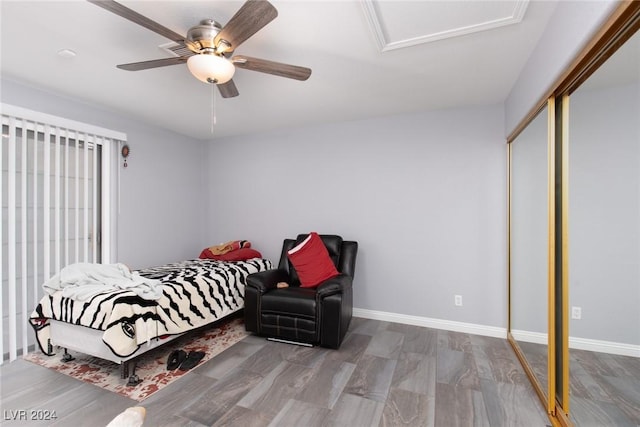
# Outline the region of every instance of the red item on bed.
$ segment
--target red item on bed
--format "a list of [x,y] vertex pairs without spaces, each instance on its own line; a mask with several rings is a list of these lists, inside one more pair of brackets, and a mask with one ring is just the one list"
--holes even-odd
[[251,248],[251,243],[246,240],[236,240],[234,241],[230,241],[219,245],[215,245],[207,248],[213,255],[221,255],[237,250],[244,248]]
[[260,258],[262,257],[261,253],[256,250],[252,249],[248,247],[244,247],[219,255],[214,254],[209,248],[204,249],[201,253],[199,257],[201,259],[211,259],[223,261],[242,261],[255,258]]

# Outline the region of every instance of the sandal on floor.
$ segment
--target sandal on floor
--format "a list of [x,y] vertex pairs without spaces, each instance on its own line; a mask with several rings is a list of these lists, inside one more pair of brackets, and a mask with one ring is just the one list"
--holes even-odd
[[174,370],[180,366],[187,358],[187,353],[182,350],[175,350],[168,355],[167,364],[167,370]]
[[198,365],[201,359],[205,356],[205,352],[199,351],[191,351],[188,355],[184,361],[179,365],[179,370],[186,371]]

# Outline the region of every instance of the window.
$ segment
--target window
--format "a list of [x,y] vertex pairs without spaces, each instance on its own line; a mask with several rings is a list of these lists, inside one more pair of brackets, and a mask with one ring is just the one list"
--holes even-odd
[[2,246],[0,250],[2,290],[1,320],[3,333],[0,354],[14,360],[19,353],[25,353],[33,339],[27,319],[43,294],[41,284],[66,265],[77,262],[109,262],[111,251],[111,172],[115,148],[126,139],[127,135],[7,105],[2,105],[2,148],[0,152],[2,167],[0,193],[2,200],[1,221]]

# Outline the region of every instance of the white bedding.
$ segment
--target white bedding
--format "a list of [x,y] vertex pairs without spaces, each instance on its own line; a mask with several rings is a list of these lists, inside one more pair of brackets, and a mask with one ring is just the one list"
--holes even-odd
[[101,293],[116,290],[129,290],[144,299],[151,300],[158,300],[162,295],[161,281],[144,277],[137,272],[131,272],[126,265],[121,263],[113,264],[75,263],[64,268],[58,273],[42,284],[46,294],[53,295],[57,292],[61,292],[62,297],[72,299],[76,301],[86,301]]

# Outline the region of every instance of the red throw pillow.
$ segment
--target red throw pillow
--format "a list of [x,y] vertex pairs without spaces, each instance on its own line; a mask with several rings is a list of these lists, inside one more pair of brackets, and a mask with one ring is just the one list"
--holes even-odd
[[255,258],[260,258],[262,257],[261,253],[254,249],[245,247],[220,255],[215,255],[207,248],[202,251],[200,255],[200,259],[211,259],[223,261],[242,261]]
[[317,233],[312,232],[306,239],[295,247],[288,251],[287,255],[298,275],[302,287],[309,288],[317,287],[322,282],[338,275],[339,273],[330,257],[327,249]]

